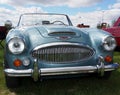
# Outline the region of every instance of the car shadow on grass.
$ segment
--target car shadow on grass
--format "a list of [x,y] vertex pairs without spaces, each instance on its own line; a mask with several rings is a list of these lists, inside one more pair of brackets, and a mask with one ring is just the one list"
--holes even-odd
[[10,89],[10,91],[16,93],[16,95],[120,95],[120,80],[119,82],[120,76],[120,70],[116,70],[118,71],[113,72],[111,77],[107,80],[95,77],[96,76],[89,76],[73,78],[63,79],[64,78],[56,79],[45,79],[41,81],[35,82],[30,78],[25,78],[23,79],[21,87],[13,89]]

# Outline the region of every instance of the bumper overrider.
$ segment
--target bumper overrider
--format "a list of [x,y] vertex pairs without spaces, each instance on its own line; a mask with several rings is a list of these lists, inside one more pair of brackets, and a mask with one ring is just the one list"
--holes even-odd
[[72,74],[87,73],[97,73],[101,75],[99,76],[103,76],[105,71],[112,71],[118,68],[119,68],[119,64],[117,63],[110,64],[108,65],[104,65],[104,61],[103,57],[100,56],[99,58],[98,65],[94,66],[82,66],[68,67],[64,67],[48,68],[44,68],[38,69],[38,66],[37,59],[35,59],[34,64],[34,65],[33,69],[22,70],[8,69],[10,68],[4,69],[4,71],[6,75],[6,76],[15,77],[24,77],[29,76],[33,77],[34,81],[37,81],[40,76],[43,76],[56,75]]

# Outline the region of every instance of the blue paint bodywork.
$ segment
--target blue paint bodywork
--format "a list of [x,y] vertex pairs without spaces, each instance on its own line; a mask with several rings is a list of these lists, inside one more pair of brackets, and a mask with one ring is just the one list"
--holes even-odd
[[[108,55],[111,55],[112,57],[112,54],[113,53],[104,51],[101,45],[102,42],[101,42],[104,37],[110,35],[110,34],[103,31],[104,30],[93,29],[87,28],[89,29],[81,29],[71,26],[59,26],[58,30],[57,30],[57,26],[39,26],[35,27],[27,27],[20,29],[22,28],[13,29],[9,32],[6,38],[6,43],[8,43],[9,39],[10,39],[16,36],[16,37],[20,37],[25,40],[26,49],[25,50],[22,54],[18,55],[11,54],[6,47],[6,54],[7,62],[9,62],[9,67],[18,69],[17,68],[13,66],[13,61],[18,58],[19,59],[24,59],[26,57],[30,59],[31,61],[31,65],[29,67],[25,67],[23,66],[19,67],[20,69],[27,68],[32,68],[33,65],[32,64],[34,60],[31,55],[31,51],[36,47],[40,45],[49,43],[58,42],[67,42],[84,44],[89,46],[94,49],[95,53],[95,55],[90,60],[86,60],[85,62],[76,63],[71,65],[67,64],[58,64],[50,65],[52,64],[47,64],[40,62],[39,67],[40,68],[51,67],[62,66],[75,66],[80,65],[78,66],[87,65],[96,65],[97,59],[99,54],[100,55],[104,56]],[[53,31],[72,31],[76,33],[76,35],[70,39],[64,40],[57,39],[57,36],[49,36],[48,34]],[[63,34],[62,36],[64,36]]]

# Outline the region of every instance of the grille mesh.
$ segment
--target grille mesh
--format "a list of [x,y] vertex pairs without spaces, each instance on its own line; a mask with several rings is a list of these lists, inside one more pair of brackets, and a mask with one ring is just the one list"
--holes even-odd
[[32,54],[33,57],[39,59],[41,61],[47,62],[50,63],[72,63],[85,60],[89,59],[94,54],[93,50],[89,48],[84,46],[72,45],[58,45],[56,46],[52,46],[41,48],[38,49],[33,51]]

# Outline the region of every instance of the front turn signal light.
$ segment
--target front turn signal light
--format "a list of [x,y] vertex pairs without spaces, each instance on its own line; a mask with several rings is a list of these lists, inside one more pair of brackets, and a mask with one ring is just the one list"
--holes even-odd
[[110,56],[106,56],[105,58],[105,62],[109,62],[107,63],[112,62],[112,57]]
[[13,64],[14,64],[14,66],[18,67],[22,65],[22,61],[20,59],[16,59]]

